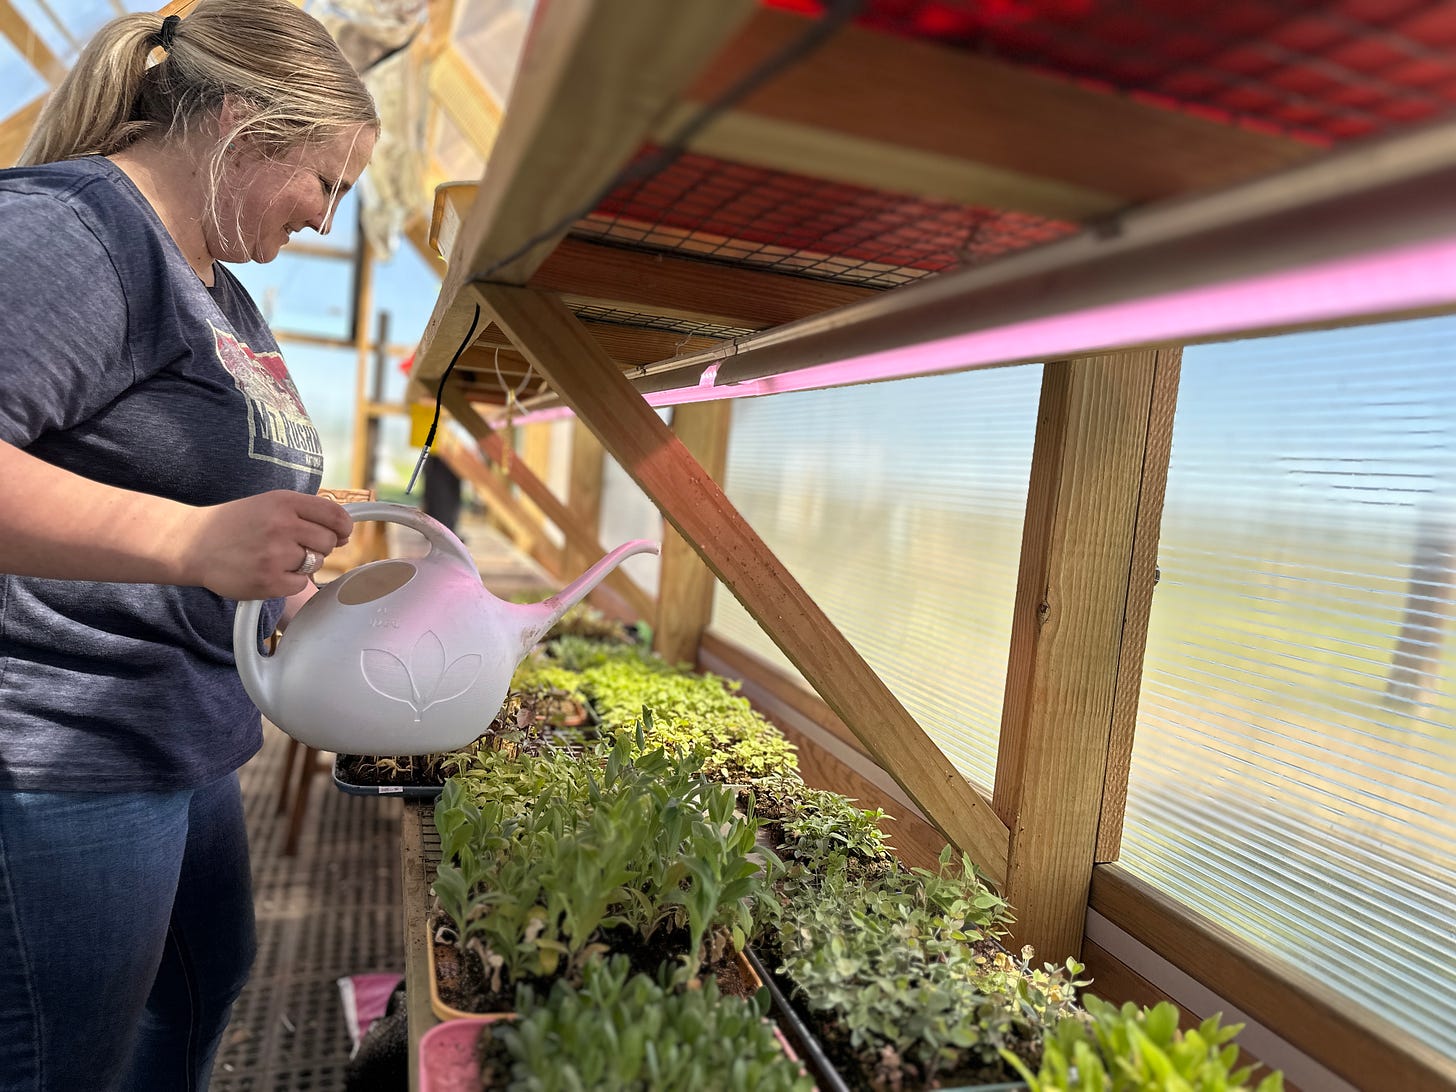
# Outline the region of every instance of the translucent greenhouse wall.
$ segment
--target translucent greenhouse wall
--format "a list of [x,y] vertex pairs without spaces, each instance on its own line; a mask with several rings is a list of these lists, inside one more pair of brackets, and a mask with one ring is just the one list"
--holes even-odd
[[[1456,624],[1456,388],[1450,364],[1456,317],[1186,348],[1121,862],[1145,880],[1364,1005],[1397,1019],[1450,1055],[1456,1048]],[[1032,366],[735,402],[726,488],[730,498],[961,770],[984,789],[993,777],[1040,370]],[[713,630],[787,668],[787,663],[730,595],[718,589]]]
[[1161,574],[1153,605],[1121,860],[1126,866],[1164,891],[1456,1056],[1456,642],[1452,569],[1456,559],[1456,390],[1451,367],[1456,317],[1186,349],[1159,555]]
[[[983,790],[992,784],[1041,371],[1037,365],[735,401],[725,487],[728,497],[942,749]],[[793,668],[730,594],[718,587],[712,631],[793,672]]]

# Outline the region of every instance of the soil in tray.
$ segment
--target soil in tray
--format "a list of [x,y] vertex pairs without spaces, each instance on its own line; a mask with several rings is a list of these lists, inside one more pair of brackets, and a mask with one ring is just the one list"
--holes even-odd
[[[466,1013],[493,1013],[514,1011],[517,982],[512,982],[499,991],[493,990],[483,975],[478,958],[463,958],[453,943],[434,941],[437,990],[444,1004]],[[613,929],[601,938],[612,954],[627,955],[635,971],[655,976],[663,964],[677,960],[687,947],[686,931],[660,932],[645,943],[639,935],[629,929]],[[731,954],[722,961],[704,966],[703,973],[714,975],[721,994],[742,997],[752,996],[756,988]],[[541,996],[548,994],[556,976],[540,976],[523,980]]]
[[[426,769],[423,758],[418,756],[373,756],[338,754],[337,759],[337,772],[341,780],[349,784],[376,787],[437,787],[443,786],[444,776],[435,768]],[[395,761],[394,767],[382,761],[387,758]]]
[[[337,758],[337,773],[346,784],[370,787],[419,788],[441,788],[447,776],[438,763],[439,755],[411,756],[378,756],[339,754]],[[538,751],[548,746],[570,746],[598,735],[589,711],[577,706],[577,711],[563,719],[564,723],[536,722],[527,715],[515,731],[501,732],[498,721],[492,724],[490,731],[471,746],[477,748],[511,745]]]

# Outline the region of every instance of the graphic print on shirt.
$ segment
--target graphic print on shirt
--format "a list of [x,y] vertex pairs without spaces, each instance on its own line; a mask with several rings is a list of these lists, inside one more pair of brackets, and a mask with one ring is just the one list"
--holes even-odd
[[321,440],[305,410],[278,352],[256,353],[234,336],[211,326],[219,359],[247,400],[249,408],[249,457],[309,473],[318,473],[323,466]]

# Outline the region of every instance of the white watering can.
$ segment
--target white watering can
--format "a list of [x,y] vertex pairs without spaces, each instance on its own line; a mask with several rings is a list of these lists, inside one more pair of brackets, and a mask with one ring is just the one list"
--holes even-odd
[[504,602],[487,591],[467,547],[443,525],[411,507],[383,502],[360,502],[343,505],[355,520],[395,522],[422,532],[432,547],[424,558],[379,560],[358,567],[322,587],[295,615],[271,656],[258,652],[261,600],[238,602],[233,638],[236,663],[246,691],[265,716],[293,738],[320,750],[361,754],[423,754],[464,748],[482,734],[505,701],[514,670],[535,643],[627,556],[659,551],[658,543],[637,539],[613,550],[562,591],[540,603],[521,605]]

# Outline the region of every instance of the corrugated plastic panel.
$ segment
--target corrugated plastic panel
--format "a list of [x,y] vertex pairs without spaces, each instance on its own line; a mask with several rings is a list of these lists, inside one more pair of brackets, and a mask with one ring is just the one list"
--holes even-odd
[[[1041,369],[1029,366],[736,401],[725,487],[731,500],[960,770],[984,788],[992,784]],[[713,632],[794,670],[731,595],[720,588],[715,599]]]
[[1387,1016],[1456,1057],[1456,608],[1456,385],[1450,380],[1456,317],[1188,349],[1185,356],[1155,595],[1121,861],[1154,885],[1358,1002]]

